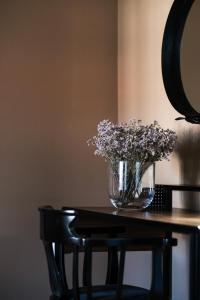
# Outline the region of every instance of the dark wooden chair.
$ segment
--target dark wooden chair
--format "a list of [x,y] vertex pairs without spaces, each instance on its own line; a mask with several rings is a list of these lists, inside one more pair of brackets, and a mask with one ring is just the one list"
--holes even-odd
[[[51,207],[40,207],[40,236],[44,244],[47,259],[50,283],[52,294],[50,297],[51,300],[92,300],[90,299],[113,300],[119,299],[128,300],[148,300],[153,299],[166,300],[170,299],[165,296],[164,285],[165,272],[167,269],[164,258],[166,253],[172,246],[176,244],[176,240],[171,238],[157,237],[159,238],[139,238],[128,236],[121,236],[116,234],[115,237],[110,237],[108,232],[104,232],[104,236],[102,236],[102,228],[96,230],[93,235],[88,236],[79,234],[75,231],[74,224],[78,213],[74,210],[56,210]],[[154,254],[154,258],[151,289],[149,290],[139,287],[123,284],[124,265],[125,259],[126,249],[131,246],[137,246],[141,248],[150,244]],[[108,260],[106,281],[104,285],[94,286],[92,283],[92,255],[93,251],[102,251],[102,249],[108,253]],[[65,265],[65,258],[66,249],[73,253],[72,287],[73,288],[69,288],[66,278]],[[79,251],[84,252],[84,261],[82,281],[82,285],[79,285]]]

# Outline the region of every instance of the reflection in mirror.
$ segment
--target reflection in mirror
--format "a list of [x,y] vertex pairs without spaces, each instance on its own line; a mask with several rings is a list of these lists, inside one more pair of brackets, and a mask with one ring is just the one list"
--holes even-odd
[[200,40],[199,36],[200,22],[200,1],[195,1],[193,4],[186,21],[183,34],[181,43],[180,56],[180,60],[181,76],[185,93],[192,107],[200,114],[200,80],[199,82],[200,74]]

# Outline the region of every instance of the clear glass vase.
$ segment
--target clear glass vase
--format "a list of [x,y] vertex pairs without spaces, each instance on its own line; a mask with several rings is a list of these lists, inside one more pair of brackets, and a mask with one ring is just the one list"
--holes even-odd
[[115,208],[120,209],[144,209],[148,207],[151,203],[153,199],[155,192],[155,163],[144,162],[136,161],[137,162],[129,161],[115,161],[109,163],[109,197],[112,204]]

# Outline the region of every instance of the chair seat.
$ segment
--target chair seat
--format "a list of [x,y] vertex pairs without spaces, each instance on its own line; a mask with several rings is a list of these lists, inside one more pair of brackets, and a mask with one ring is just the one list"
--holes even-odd
[[[120,299],[127,300],[150,300],[150,294],[149,290],[143,288],[127,285],[123,285],[122,292]],[[117,300],[116,291],[116,286],[114,285],[108,285],[106,286],[93,286],[92,289],[92,299],[99,300]],[[60,298],[55,297],[51,296],[50,300],[74,300],[73,291],[69,291],[69,292],[68,296]],[[87,297],[86,288],[80,288],[80,300],[87,300]]]

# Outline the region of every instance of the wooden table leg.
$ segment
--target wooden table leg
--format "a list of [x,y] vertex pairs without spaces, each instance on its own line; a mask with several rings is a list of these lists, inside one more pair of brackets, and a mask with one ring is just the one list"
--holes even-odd
[[[161,295],[157,298],[160,300],[162,297],[162,300],[172,300],[172,247],[167,246],[163,249],[154,249],[152,255],[152,271],[153,269],[152,278],[152,290],[156,293],[154,294]],[[171,239],[172,238],[172,234],[167,232],[166,237],[167,238]],[[156,296],[155,299],[157,299]]]
[[190,296],[189,300],[200,300],[200,231],[192,234],[191,233],[190,246]]

